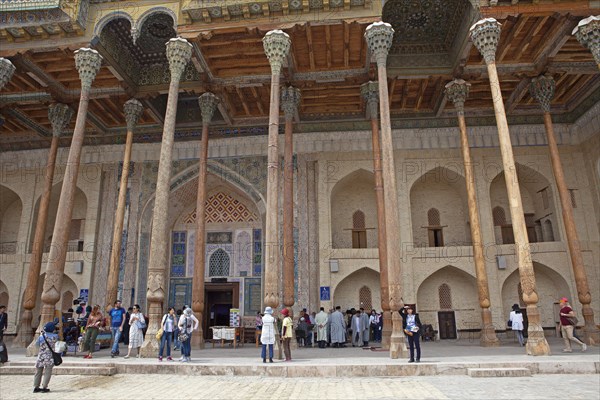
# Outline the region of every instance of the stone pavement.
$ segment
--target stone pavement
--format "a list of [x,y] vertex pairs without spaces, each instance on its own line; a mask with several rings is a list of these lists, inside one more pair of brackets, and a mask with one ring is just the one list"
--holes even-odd
[[[358,348],[333,349],[301,348],[293,351],[294,362],[288,363],[276,360],[274,364],[263,364],[259,357],[260,349],[251,344],[235,349],[229,346],[192,350],[192,362],[188,364],[147,359],[110,358],[107,348],[95,354],[93,360],[83,360],[82,355],[64,357],[65,364],[57,369],[51,383],[52,393],[35,395],[31,391],[33,358],[26,358],[22,349],[9,349],[10,364],[0,367],[0,399],[28,399],[37,396],[66,399],[117,399],[134,397],[145,399],[231,399],[400,399],[546,399],[555,398],[557,394],[570,399],[600,399],[600,348],[590,346],[585,354],[577,348],[570,354],[562,353],[562,339],[548,337],[554,355],[543,357],[526,356],[524,349],[508,338],[497,348],[481,348],[476,340],[424,342],[422,364],[408,364],[406,359],[390,360],[388,352],[365,350]],[[467,368],[482,366],[493,368],[504,367],[529,368],[534,375],[529,377],[509,377],[475,378],[466,375]],[[117,375],[110,376],[82,375],[81,368],[111,364],[116,367]],[[19,365],[30,365],[16,375],[9,375],[8,370]],[[61,371],[70,370],[69,375],[59,375]],[[174,352],[175,359],[179,357],[179,352]]]
[[292,378],[283,379],[263,377],[253,377],[162,375],[123,375],[109,377],[53,376],[50,384],[51,392],[46,394],[32,394],[32,376],[0,376],[0,397],[4,400],[41,398],[46,399],[107,399],[111,400],[133,398],[137,400],[164,399],[271,399],[275,400],[290,399],[345,399],[461,399],[553,399],[557,397],[568,399],[598,399],[600,391],[600,381],[597,375],[575,375],[561,376],[558,380],[556,375],[537,375],[526,378],[470,378],[466,376],[441,376],[386,378]]

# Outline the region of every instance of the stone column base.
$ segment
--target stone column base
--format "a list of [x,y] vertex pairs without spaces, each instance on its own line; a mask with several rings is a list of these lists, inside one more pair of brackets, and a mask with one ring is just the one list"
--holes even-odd
[[592,345],[596,346],[600,345],[600,330],[593,326],[591,326],[585,325],[583,329],[584,337],[584,342],[590,345]]
[[401,358],[406,358],[408,355],[408,350],[406,344],[406,339],[403,333],[402,328],[402,319],[399,313],[395,312],[392,316],[392,333],[390,337],[390,358],[395,359]]
[[40,335],[40,334],[36,332],[31,343],[27,346],[26,353],[26,357],[32,357],[37,356],[39,348],[36,344],[37,341]]
[[526,344],[526,351],[528,355],[539,356],[547,355],[551,355],[551,351],[547,341],[544,336],[543,331],[540,327],[532,327],[532,325],[529,325],[528,332],[528,336]]
[[153,334],[148,331],[146,335],[146,338],[140,349],[140,353],[141,357],[148,358],[157,358],[160,346],[159,342],[156,338],[156,332]]
[[193,333],[191,340],[191,348],[196,349],[203,349],[205,348],[205,344],[203,332],[202,327],[201,329],[200,325],[197,331]]
[[382,338],[381,345],[383,349],[390,349],[390,339],[392,332],[392,316],[390,311],[383,311],[383,319]]

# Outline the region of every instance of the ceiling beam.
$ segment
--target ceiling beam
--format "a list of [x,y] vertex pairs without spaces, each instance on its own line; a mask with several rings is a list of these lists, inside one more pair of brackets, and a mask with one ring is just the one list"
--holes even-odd
[[13,108],[8,108],[5,112],[9,115],[17,119],[21,123],[36,132],[43,137],[47,137],[51,136],[51,132],[30,118],[20,110]]
[[520,101],[527,92],[532,79],[528,77],[522,78],[517,87],[513,91],[506,102],[505,106],[506,110],[509,114],[513,112]]

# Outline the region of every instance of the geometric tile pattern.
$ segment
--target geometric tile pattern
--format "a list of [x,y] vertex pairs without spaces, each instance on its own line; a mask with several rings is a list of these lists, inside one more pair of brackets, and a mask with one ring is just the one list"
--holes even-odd
[[[242,203],[227,194],[219,192],[209,198],[206,202],[206,223],[217,223],[240,222],[254,222],[258,220],[257,215],[251,211]],[[184,219],[184,223],[195,223],[196,219],[196,209]]]

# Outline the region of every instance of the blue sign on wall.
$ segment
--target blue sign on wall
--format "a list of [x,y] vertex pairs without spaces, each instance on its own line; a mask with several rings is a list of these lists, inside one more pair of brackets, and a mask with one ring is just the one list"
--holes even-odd
[[328,286],[321,286],[320,289],[320,300],[323,301],[329,301],[330,299],[330,287]]

